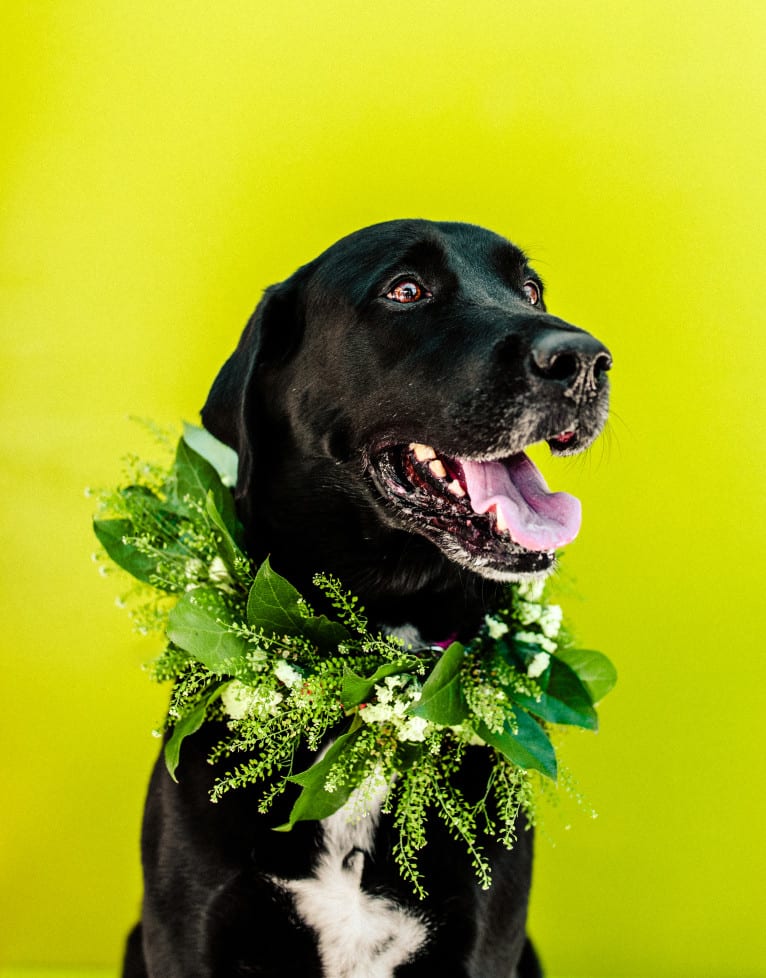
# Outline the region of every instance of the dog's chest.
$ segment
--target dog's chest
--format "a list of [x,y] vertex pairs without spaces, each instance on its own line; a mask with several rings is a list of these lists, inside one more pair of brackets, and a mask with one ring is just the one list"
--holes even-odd
[[329,978],[391,978],[396,967],[412,959],[427,939],[428,931],[424,919],[390,899],[365,892],[361,884],[365,857],[372,853],[379,814],[379,803],[363,817],[351,820],[349,809],[353,799],[345,807],[322,822],[322,848],[311,876],[295,880],[278,880],[279,885],[292,895],[297,915],[315,933],[324,974]]

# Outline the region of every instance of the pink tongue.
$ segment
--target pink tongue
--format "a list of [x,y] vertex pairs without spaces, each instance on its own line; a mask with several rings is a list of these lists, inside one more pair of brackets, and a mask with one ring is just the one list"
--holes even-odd
[[507,523],[512,540],[524,548],[534,551],[550,551],[571,542],[577,535],[581,522],[581,504],[577,498],[564,492],[551,493],[538,469],[523,452],[501,462],[477,462],[461,460],[468,492],[473,510],[481,515],[495,505]]

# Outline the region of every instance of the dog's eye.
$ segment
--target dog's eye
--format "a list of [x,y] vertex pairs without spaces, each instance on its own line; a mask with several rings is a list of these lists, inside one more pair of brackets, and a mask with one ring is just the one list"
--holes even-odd
[[403,280],[392,287],[386,295],[387,299],[403,304],[418,302],[419,301],[430,296],[430,293],[418,283],[412,280]]
[[527,279],[524,283],[522,288],[527,300],[531,305],[535,305],[539,304],[541,296],[540,295],[540,289],[536,282]]

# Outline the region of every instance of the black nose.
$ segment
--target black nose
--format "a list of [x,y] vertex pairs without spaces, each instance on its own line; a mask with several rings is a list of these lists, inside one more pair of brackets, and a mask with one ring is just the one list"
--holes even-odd
[[595,392],[599,387],[604,375],[612,366],[612,358],[607,348],[588,333],[581,331],[574,332],[552,329],[540,333],[533,341],[531,351],[533,371],[547,379],[560,382],[572,391],[580,387],[585,391]]

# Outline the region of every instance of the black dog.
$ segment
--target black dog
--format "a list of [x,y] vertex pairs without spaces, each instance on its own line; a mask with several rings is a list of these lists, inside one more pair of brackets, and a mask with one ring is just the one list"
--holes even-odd
[[[582,451],[596,438],[607,416],[609,353],[596,339],[545,311],[542,283],[520,250],[491,232],[469,225],[411,220],[381,224],[352,234],[265,294],[236,349],[217,377],[202,413],[204,426],[239,453],[238,506],[254,561],[270,555],[273,567],[304,591],[318,569],[338,576],[362,601],[372,623],[434,643],[454,634],[468,641],[498,600],[502,582],[543,575],[553,567],[555,550],[578,532],[579,512],[573,497],[549,494],[523,449],[545,439],[556,456]],[[373,812],[360,830],[333,817],[322,823],[300,823],[287,835],[270,830],[286,818],[293,796],[267,817],[257,813],[257,793],[240,788],[213,806],[207,796],[215,775],[205,760],[217,733],[205,728],[184,743],[176,785],[158,763],[150,787],[143,832],[145,891],[142,922],[130,937],[125,967],[128,978],[229,978],[251,976],[530,978],[541,973],[525,932],[533,833],[520,831],[514,850],[488,846],[495,881],[488,892],[478,888],[470,862],[436,819],[421,861],[430,896],[420,903],[400,877],[391,853],[393,836],[388,817]],[[463,768],[486,784],[485,749]]]

